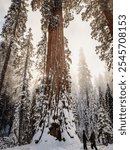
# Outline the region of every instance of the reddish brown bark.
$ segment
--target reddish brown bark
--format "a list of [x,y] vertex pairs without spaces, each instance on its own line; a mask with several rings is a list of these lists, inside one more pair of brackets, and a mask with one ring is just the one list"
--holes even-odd
[[[65,61],[64,46],[64,42],[63,25],[62,10],[62,6],[60,7],[55,7],[51,10],[52,16],[56,16],[58,17],[58,21],[56,26],[54,27],[52,27],[51,23],[49,24],[48,31],[48,42],[47,59],[46,75],[47,77],[47,85],[51,84],[50,85],[50,88],[48,89],[47,93],[49,93],[49,104],[51,104],[51,101],[53,93],[57,94],[56,95],[55,97],[58,104],[59,96],[62,84],[61,83],[65,66]],[[52,89],[51,91],[48,90]]]

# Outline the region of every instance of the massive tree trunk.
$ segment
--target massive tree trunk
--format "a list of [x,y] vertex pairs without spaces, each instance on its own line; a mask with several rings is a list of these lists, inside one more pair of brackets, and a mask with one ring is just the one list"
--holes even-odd
[[[75,128],[75,126],[72,126],[73,122],[72,123],[73,118],[74,117],[70,118],[71,108],[71,99],[68,84],[70,84],[68,74],[67,65],[65,57],[64,44],[63,24],[62,9],[62,0],[52,0],[49,4],[49,10],[48,14],[44,16],[44,12],[43,15],[44,19],[46,25],[48,22],[48,17],[49,19],[49,25],[47,26],[48,32],[48,40],[47,57],[45,73],[46,75],[45,82],[44,95],[43,102],[44,100],[43,109],[43,113],[41,121],[39,125],[39,128],[41,133],[38,139],[35,136],[34,139],[36,138],[35,142],[38,143],[41,139],[42,137],[46,136],[46,132],[43,131],[48,130],[48,134],[49,134],[57,138],[57,140],[61,141],[62,140],[67,140],[65,138],[61,138],[65,135],[62,135],[63,131],[67,133],[70,138],[74,138],[73,133],[71,133],[71,127]],[[49,142],[49,138],[48,141],[46,142]],[[42,131],[41,129],[42,126]]]
[[[49,21],[48,32],[48,45],[47,54],[46,71],[46,75],[45,94],[46,98],[44,100],[44,104],[46,100],[47,102],[47,106],[48,107],[44,106],[43,127],[41,134],[37,142],[38,143],[42,137],[42,135],[44,131],[44,127],[47,128],[45,127],[49,128],[50,132],[49,131],[50,135],[57,136],[56,132],[57,132],[55,125],[56,125],[60,132],[61,125],[62,126],[60,121],[63,119],[63,112],[62,113],[61,110],[63,111],[62,107],[62,105],[60,109],[59,107],[59,103],[61,99],[61,95],[63,94],[63,87],[65,76],[66,67],[65,66],[65,61],[64,42],[63,26],[62,7],[62,1],[60,0],[55,0],[53,6],[51,6],[51,16]],[[54,123],[57,122],[57,124]],[[49,111],[49,115],[48,113]]]
[[[63,77],[65,66],[65,60],[64,47],[64,43],[63,26],[62,9],[62,1],[55,1],[55,3],[53,7],[51,9],[51,13],[52,15],[50,19],[48,30],[48,43],[47,60],[46,74],[47,78],[47,85],[51,84],[50,85],[50,87],[47,91],[48,94],[50,95],[48,101],[49,99],[49,107],[51,106],[51,102],[52,96],[55,92],[55,97],[58,104],[59,98],[59,96],[62,84],[61,84]],[[51,91],[49,90],[52,89]]]

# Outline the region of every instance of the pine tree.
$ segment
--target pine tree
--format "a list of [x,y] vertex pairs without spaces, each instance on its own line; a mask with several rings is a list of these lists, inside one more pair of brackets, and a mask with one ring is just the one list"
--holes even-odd
[[112,7],[113,3],[112,5],[113,1],[112,0],[106,1],[107,0],[100,1],[102,0],[98,0],[98,3],[101,8],[101,10],[102,10],[107,21],[107,24],[109,28],[111,35],[112,37],[113,35],[113,13],[112,15],[113,11],[112,13]]
[[84,20],[88,21],[88,19],[91,19],[90,25],[92,29],[91,36],[96,40],[101,43],[100,45],[96,46],[96,54],[98,54],[100,59],[106,62],[107,66],[108,66],[108,70],[112,69],[113,67],[113,44],[112,46],[113,38],[113,24],[112,5],[112,1],[110,0],[111,1],[102,0],[104,1],[96,0],[93,1],[90,0],[86,2],[87,8],[86,6],[86,11],[82,13],[82,20]]
[[112,68],[109,72],[106,66],[105,68],[104,78],[106,86],[108,83],[110,88],[110,89],[113,94],[113,72]]
[[79,81],[78,79],[79,83],[79,107],[81,108],[79,108],[81,112],[80,113],[80,126],[81,130],[84,128],[89,136],[90,120],[90,103],[91,99],[90,98],[90,94],[92,89],[91,74],[89,68],[88,70],[88,66],[85,60],[85,57],[82,49],[80,50],[79,63],[79,71],[78,69],[79,73],[78,75]]
[[79,128],[80,122],[80,115],[81,109],[80,111],[79,105],[78,98],[79,100],[78,91],[78,87],[76,82],[74,82],[78,80],[74,77],[76,76],[73,76],[72,81],[71,87],[72,99],[72,104],[73,104],[72,108],[75,120],[76,131],[78,135],[79,136],[80,136],[80,132]]
[[33,52],[32,37],[31,29],[30,28],[27,36],[26,34],[26,38],[23,41],[21,49],[22,52],[21,55],[17,58],[21,60],[20,61],[19,64],[15,63],[17,64],[15,65],[19,65],[18,71],[18,75],[20,75],[20,79],[21,78],[19,82],[20,86],[18,91],[19,93],[16,102],[16,108],[14,124],[12,131],[15,134],[16,138],[16,144],[22,145],[25,144],[30,143],[31,139],[32,139],[31,135],[30,120],[30,101],[31,103],[30,97],[29,84],[32,76],[31,75],[31,71],[30,69],[32,65],[32,60],[31,60]]
[[9,136],[12,125],[13,119],[14,108],[12,103],[10,102],[10,98],[8,92],[7,94],[6,88],[4,92],[1,96],[0,103],[0,137]]
[[5,23],[2,29],[2,33],[1,33],[3,41],[2,42],[3,47],[2,50],[4,54],[4,58],[3,65],[1,73],[0,82],[0,94],[2,89],[5,77],[7,70],[8,64],[9,66],[9,62],[11,55],[12,51],[17,53],[17,45],[21,44],[20,43],[20,39],[23,37],[23,33],[24,33],[26,29],[27,13],[27,8],[26,10],[27,5],[26,0],[19,0],[21,1],[12,0],[12,2],[8,12],[7,16],[5,17],[6,19]]
[[[11,101],[12,100],[12,96],[10,93],[13,87],[12,84],[11,76],[13,71],[12,70],[13,59],[17,53],[17,48],[18,48],[20,44],[20,40],[21,40],[26,29],[27,13],[27,8],[26,10],[27,5],[26,0],[16,1],[17,0],[12,0],[11,5],[9,9],[8,13],[5,17],[5,23],[3,26],[1,36],[1,54],[2,54],[0,58],[1,65],[0,76],[0,94],[1,100],[4,99],[4,95],[8,95],[10,99],[9,102],[11,107],[11,105],[13,105]],[[3,107],[2,109],[2,112],[4,112],[8,110],[8,108],[7,107],[5,111]],[[11,122],[10,127],[12,126],[12,123]],[[5,94],[5,90],[6,88],[6,92]],[[13,115],[13,111],[12,114],[10,115]],[[9,133],[10,135],[10,131],[9,130]],[[11,112],[10,110],[9,114]],[[13,117],[12,120],[13,122]],[[8,129],[10,130],[12,129]]]
[[90,119],[90,128],[89,129],[91,134],[92,130],[94,130],[97,135],[97,122],[98,116],[97,118],[98,108],[98,100],[97,96],[98,98],[98,94],[96,90],[97,89],[92,88],[94,89],[91,89],[90,96],[90,110],[89,108],[90,112],[89,111],[90,117],[89,115]]
[[82,94],[86,94],[86,91],[90,91],[88,90],[92,88],[91,75],[89,68],[88,70],[88,65],[87,65],[85,56],[82,49],[80,50],[79,59],[79,67],[78,72],[79,70],[79,76],[78,74],[79,82],[81,96]]
[[37,48],[37,52],[36,56],[37,60],[36,64],[36,68],[39,70],[43,77],[45,76],[45,72],[47,59],[47,32],[45,31],[43,31],[43,35],[40,42],[38,43]]
[[106,103],[106,107],[107,105],[106,109],[108,113],[112,123],[113,123],[113,100],[112,91],[111,91],[109,86],[107,83],[106,95],[105,93]]
[[33,94],[33,97],[31,107],[31,116],[30,114],[31,123],[30,121],[31,125],[32,136],[33,138],[34,134],[38,132],[39,131],[39,127],[40,129],[43,122],[42,118],[45,114],[44,113],[45,109],[44,108],[46,104],[45,105],[44,94],[44,81],[41,81],[37,88],[35,90]]
[[112,130],[112,123],[110,119],[109,115],[106,109],[104,108],[107,108],[103,105],[105,105],[104,102],[105,102],[103,94],[100,87],[99,88],[99,101],[98,116],[97,124],[98,134],[98,138],[99,142],[102,142],[102,144],[107,145],[109,144],[107,143],[112,143],[112,137],[113,139]]
[[98,88],[99,92],[99,103],[105,110],[106,108],[106,100],[105,102],[104,94],[101,88],[101,87]]
[[105,145],[108,145],[109,142],[111,145],[113,137],[112,132],[112,124],[109,118],[109,115],[108,114],[103,107],[100,106],[99,110],[98,111],[98,117],[97,124],[98,134],[98,138],[99,142]]

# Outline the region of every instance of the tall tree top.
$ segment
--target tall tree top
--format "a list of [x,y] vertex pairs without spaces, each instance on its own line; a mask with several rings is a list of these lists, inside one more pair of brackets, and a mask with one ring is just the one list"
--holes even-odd
[[22,0],[18,1],[16,0],[12,0],[11,5],[6,16],[5,17],[5,23],[2,29],[2,33],[1,33],[3,37],[7,40],[8,40],[13,37],[13,38],[17,38],[16,39],[21,37],[26,30],[26,24],[25,24],[27,20],[27,11],[26,7],[29,5],[25,2],[27,2],[27,0]]

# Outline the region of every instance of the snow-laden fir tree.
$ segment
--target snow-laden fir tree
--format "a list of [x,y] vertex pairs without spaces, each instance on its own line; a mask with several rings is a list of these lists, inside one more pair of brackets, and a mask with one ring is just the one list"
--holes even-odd
[[97,123],[98,135],[98,139],[99,143],[106,145],[108,145],[108,143],[111,144],[113,143],[113,135],[112,124],[110,120],[109,116],[106,110],[102,107],[100,107],[98,111],[98,119]]
[[11,56],[12,54],[14,58],[14,54],[17,54],[17,46],[20,45],[20,40],[23,36],[23,35],[26,30],[27,12],[27,5],[26,0],[22,0],[18,1],[16,0],[12,0],[11,5],[6,16],[5,17],[5,22],[3,26],[1,35],[2,37],[2,47],[3,59],[2,68],[0,76],[0,94],[1,92],[5,78],[7,70],[8,67],[10,63]]
[[76,75],[75,77],[72,73],[73,78],[72,79],[71,89],[72,97],[73,111],[74,116],[75,120],[73,121],[75,121],[76,131],[79,137],[81,138],[80,135],[81,137],[80,133],[79,128],[80,123],[80,119],[79,115],[81,111],[79,105],[79,103],[78,98],[79,100],[78,91],[78,83],[76,82],[77,80]]
[[[90,71],[86,62],[86,60],[82,49],[80,50],[79,59],[78,76],[79,92],[79,98],[78,103],[80,111],[80,124],[79,128],[82,130],[85,129],[87,134],[89,135],[90,123],[90,106],[91,96],[90,96],[92,88],[91,75]],[[82,131],[79,132],[82,133]]]
[[[6,16],[5,17],[5,22],[2,29],[1,38],[1,43],[0,62],[1,66],[0,73],[0,104],[3,100],[4,102],[4,97],[6,96],[10,98],[9,102],[12,106],[11,102],[12,96],[11,94],[10,96],[10,92],[12,92],[12,87],[13,89],[11,75],[15,75],[13,73],[14,70],[12,69],[13,67],[13,59],[16,55],[14,54],[17,54],[17,48],[18,48],[20,44],[20,40],[21,40],[26,29],[27,13],[27,7],[26,0],[16,1],[17,0],[12,0],[11,5]],[[7,107],[5,111],[5,107],[2,107],[2,112],[4,112],[8,110],[8,108]],[[10,114],[11,112],[12,111],[7,112]],[[1,117],[3,118],[3,114]],[[12,113],[11,115],[13,115]]]
[[107,84],[108,84],[113,95],[113,70],[112,68],[109,72],[106,66],[105,68],[104,78],[106,86],[107,89]]
[[15,116],[13,124],[12,133],[12,135],[11,136],[15,138],[15,144],[21,145],[25,144],[30,143],[31,139],[32,139],[30,120],[30,110],[31,104],[30,106],[31,101],[30,98],[30,94],[29,87],[32,76],[31,73],[32,59],[33,55],[33,51],[32,36],[31,29],[29,29],[29,31],[22,43],[21,52],[21,56],[20,54],[17,58],[20,62],[16,65],[20,67],[18,69],[17,67],[17,72],[20,77],[18,91],[18,95],[15,106]]
[[106,105],[106,101],[104,93],[102,90],[102,89],[99,85],[98,89],[99,95],[99,103],[105,110],[107,106]]
[[107,84],[107,87],[105,95],[106,103],[106,111],[107,111],[112,123],[113,123],[113,99],[112,92],[109,86],[109,84]]
[[89,0],[85,1],[86,5],[86,9],[85,12],[82,13],[82,20],[86,20],[87,22],[90,18],[91,19],[90,24],[92,30],[91,34],[92,38],[96,39],[100,44],[97,46],[96,47],[96,54],[98,54],[100,59],[104,61],[107,65],[109,70],[113,68],[113,44],[112,46],[113,38],[113,12],[112,14],[113,9],[112,4],[112,0],[106,1],[108,0]]
[[0,105],[0,137],[9,136],[11,130],[13,119],[14,108],[13,105],[10,100],[11,98],[9,96],[8,91],[7,93],[6,88],[4,92],[1,96]]
[[45,31],[47,30],[43,31],[43,36],[42,34],[41,40],[38,44],[37,47],[36,60],[37,58],[36,67],[40,72],[42,75],[43,78],[45,76],[45,72],[47,57],[47,31]]
[[103,94],[100,87],[99,88],[99,100],[98,111],[97,115],[98,114],[97,126],[98,132],[98,141],[103,144],[106,145],[108,145],[109,142],[111,145],[113,137],[112,131],[113,133],[112,127],[112,123],[107,110],[105,109],[104,104],[104,100],[105,102]]
[[44,115],[44,109],[45,111],[44,106],[45,108],[47,104],[45,100],[44,90],[45,86],[46,71],[47,55],[47,29],[42,27],[43,34],[41,38],[41,40],[38,44],[37,46],[36,57],[36,68],[38,72],[39,70],[40,74],[40,78],[38,80],[38,84],[37,89],[36,87],[33,93],[32,101],[31,106],[31,125],[32,135],[33,137],[35,133],[38,132],[38,131],[41,126],[43,122],[42,118]]
[[99,105],[98,98],[98,94],[96,90],[97,89],[93,87],[91,90],[89,96],[90,94],[89,98],[90,96],[89,100],[90,98],[90,105],[89,112],[90,116],[89,114],[90,120],[90,126],[89,131],[90,129],[89,136],[89,138],[92,131],[93,130],[94,130],[96,135],[98,134],[97,123],[97,119],[98,119],[97,115],[98,111],[98,103]]
[[38,85],[38,86],[35,90],[33,94],[33,96],[31,106],[31,113],[30,111],[31,115],[30,113],[31,124],[32,138],[36,132],[37,133],[43,122],[43,120],[42,119],[45,114],[44,113],[45,108],[43,108],[47,105],[45,100],[44,93],[44,81],[40,81],[40,85]]

